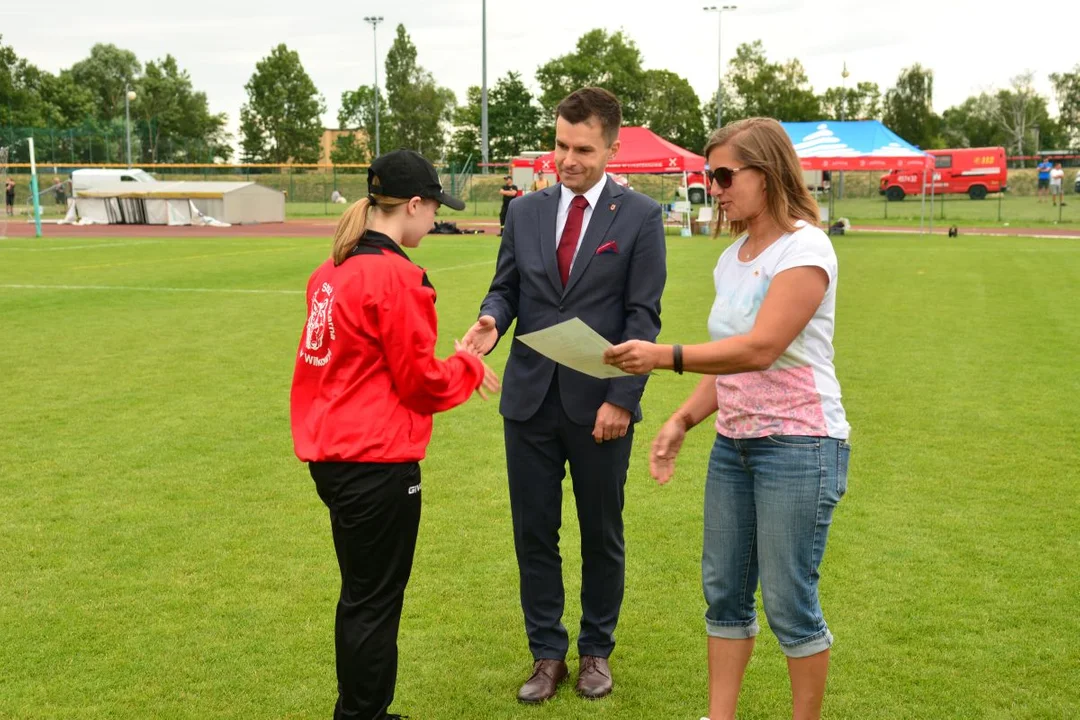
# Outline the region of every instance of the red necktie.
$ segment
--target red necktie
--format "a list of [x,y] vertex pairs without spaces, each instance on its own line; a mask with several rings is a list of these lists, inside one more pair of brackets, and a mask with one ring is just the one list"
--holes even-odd
[[564,288],[567,284],[583,223],[584,211],[589,205],[587,199],[582,195],[576,195],[573,199],[557,250],[557,259],[559,272]]

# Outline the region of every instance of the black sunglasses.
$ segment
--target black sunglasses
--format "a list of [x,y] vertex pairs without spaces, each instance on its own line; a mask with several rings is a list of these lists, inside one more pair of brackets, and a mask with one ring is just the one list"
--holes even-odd
[[733,182],[735,173],[750,167],[751,166],[745,166],[736,168],[720,167],[714,168],[709,173],[709,177],[722,189],[726,189],[730,188]]

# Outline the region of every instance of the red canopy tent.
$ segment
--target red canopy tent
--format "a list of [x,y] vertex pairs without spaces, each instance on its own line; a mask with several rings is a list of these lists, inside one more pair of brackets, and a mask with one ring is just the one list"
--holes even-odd
[[[620,131],[620,148],[614,160],[607,165],[607,171],[612,173],[635,174],[670,174],[690,172],[703,172],[705,163],[705,158],[667,141],[657,135],[647,128],[641,127],[622,127]],[[534,159],[533,167],[536,173],[556,173],[553,151]]]

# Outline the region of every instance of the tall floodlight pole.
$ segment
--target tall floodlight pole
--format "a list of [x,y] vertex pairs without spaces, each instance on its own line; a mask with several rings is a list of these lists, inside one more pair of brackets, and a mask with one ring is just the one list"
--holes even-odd
[[[846,60],[843,65],[842,74],[842,89],[841,100],[839,110],[839,121],[844,122],[844,109],[846,102],[846,81],[850,74],[846,67]],[[839,177],[839,196],[842,200],[844,196],[844,174],[841,170]]]
[[126,139],[127,166],[129,170],[132,168],[131,152],[131,138],[130,115],[130,102],[136,99],[136,93],[130,89],[126,89],[125,98],[125,117]]
[[722,6],[704,6],[703,9],[707,12],[716,12],[718,19],[718,75],[717,98],[716,102],[717,110],[717,128],[722,127],[722,86],[723,82],[722,61],[721,27],[722,15],[724,11],[733,11],[737,9],[737,5],[724,5]]
[[374,93],[375,137],[375,157],[381,156],[380,141],[379,112],[378,89],[378,65],[377,42],[377,25],[385,19],[381,16],[365,16],[364,21],[372,24],[373,30],[373,44],[374,74],[375,78],[373,87]]
[[481,98],[482,106],[481,111],[482,173],[489,174],[489,140],[488,117],[488,92],[486,78],[486,71],[487,67],[486,56],[486,0],[482,0],[482,79]]

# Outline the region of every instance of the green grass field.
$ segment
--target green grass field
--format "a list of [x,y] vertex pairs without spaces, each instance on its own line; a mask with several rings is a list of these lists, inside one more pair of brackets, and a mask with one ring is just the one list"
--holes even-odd
[[[303,466],[292,457],[288,420],[288,391],[295,349],[307,314],[302,289],[308,274],[328,253],[322,239],[53,239],[0,241],[0,398],[0,718],[327,718],[335,695],[332,631],[338,576],[326,513]],[[1080,529],[1079,470],[1080,242],[966,237],[957,241],[856,233],[836,240],[841,266],[836,344],[838,370],[854,432],[850,490],[838,509],[823,570],[822,601],[836,640],[825,717],[852,719],[1035,719],[1080,717]],[[424,519],[402,628],[397,710],[420,720],[534,718],[697,718],[706,710],[705,638],[699,573],[703,479],[711,432],[705,426],[691,434],[673,483],[660,489],[647,475],[646,448],[653,433],[695,382],[663,372],[650,381],[628,482],[626,517],[628,560],[627,592],[613,663],[617,690],[606,700],[588,704],[566,689],[545,709],[518,706],[513,695],[531,667],[518,603],[500,424],[495,404],[475,401],[438,418],[425,470]],[[430,237],[415,255],[438,288],[442,354],[470,324],[493,269],[496,237]],[[716,240],[671,238],[663,338],[688,342],[705,340]],[[789,703],[784,659],[773,636],[764,631],[748,671],[739,718],[784,718]],[[578,616],[578,533],[567,488],[563,545],[572,645]],[[505,362],[505,342],[492,357],[497,368]]]

